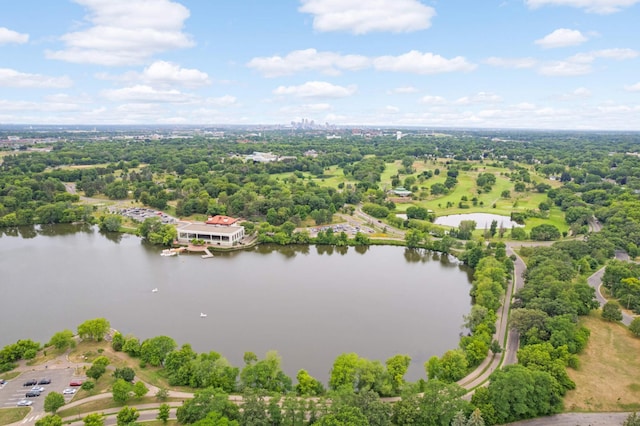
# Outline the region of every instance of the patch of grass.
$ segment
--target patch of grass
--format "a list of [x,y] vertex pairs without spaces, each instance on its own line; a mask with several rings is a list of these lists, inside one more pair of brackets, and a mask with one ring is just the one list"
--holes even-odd
[[9,380],[13,379],[17,377],[22,373],[18,371],[10,371],[12,372],[7,372],[0,374],[0,379]]
[[0,425],[6,425],[14,423],[19,421],[23,419],[30,411],[30,407],[15,407],[11,408],[4,408],[0,409]]
[[576,389],[568,392],[565,398],[565,410],[570,411],[632,411],[640,409],[640,384],[636,382],[640,374],[640,359],[636,356],[640,349],[640,339],[634,337],[623,324],[607,322],[601,319],[600,314],[595,312],[580,321],[592,331],[589,342],[583,353],[579,355],[580,368],[576,370],[568,369],[569,376],[576,382]]
[[[133,406],[145,404],[151,404],[160,402],[155,397],[151,396],[147,396],[139,399],[135,398],[129,399],[126,403],[122,404],[115,401],[111,398],[107,398],[89,401],[85,403],[66,409],[58,410],[57,414],[63,418],[78,416],[83,416],[83,414],[96,411],[108,411],[115,412],[119,409],[125,406]],[[168,398],[165,402],[179,402],[183,400],[183,398]]]

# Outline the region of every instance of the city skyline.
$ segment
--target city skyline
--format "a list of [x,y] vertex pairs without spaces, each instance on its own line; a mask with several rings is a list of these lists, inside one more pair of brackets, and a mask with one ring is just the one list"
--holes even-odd
[[285,124],[306,120],[341,126],[368,126],[609,130],[640,130],[640,31],[635,24],[640,16],[640,0],[501,0],[481,2],[454,0],[445,2],[409,0],[306,0],[214,2],[193,0],[82,0],[50,2],[27,0],[4,5],[0,24],[0,124],[205,124]]

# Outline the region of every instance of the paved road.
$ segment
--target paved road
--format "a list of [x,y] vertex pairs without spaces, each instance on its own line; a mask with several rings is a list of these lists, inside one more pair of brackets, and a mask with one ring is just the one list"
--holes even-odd
[[[600,290],[602,283],[602,278],[604,274],[606,266],[592,274],[587,280],[588,284],[594,288],[596,293],[596,297],[601,307],[608,301],[602,294]],[[623,316],[622,323],[628,327],[635,316],[623,311],[622,314]],[[626,252],[622,251],[616,251],[615,256],[616,259],[622,261],[630,261],[630,258]]]
[[603,426],[622,425],[630,413],[564,413],[547,417],[543,417],[515,422],[507,424],[510,426],[547,426],[551,425],[556,426]]

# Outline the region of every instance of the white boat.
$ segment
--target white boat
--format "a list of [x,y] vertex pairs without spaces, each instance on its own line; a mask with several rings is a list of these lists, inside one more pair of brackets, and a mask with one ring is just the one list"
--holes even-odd
[[177,255],[177,252],[171,249],[166,249],[161,252],[161,256],[173,256]]
[[153,293],[158,292],[158,288],[155,288],[153,289],[152,290]]
[[206,318],[207,316],[208,315],[204,313],[200,313],[200,317],[202,318]]

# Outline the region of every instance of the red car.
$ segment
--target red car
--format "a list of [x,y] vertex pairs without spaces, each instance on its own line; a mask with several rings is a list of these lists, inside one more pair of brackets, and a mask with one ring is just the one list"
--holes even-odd
[[70,382],[69,386],[82,386],[82,381],[80,380],[74,380]]

